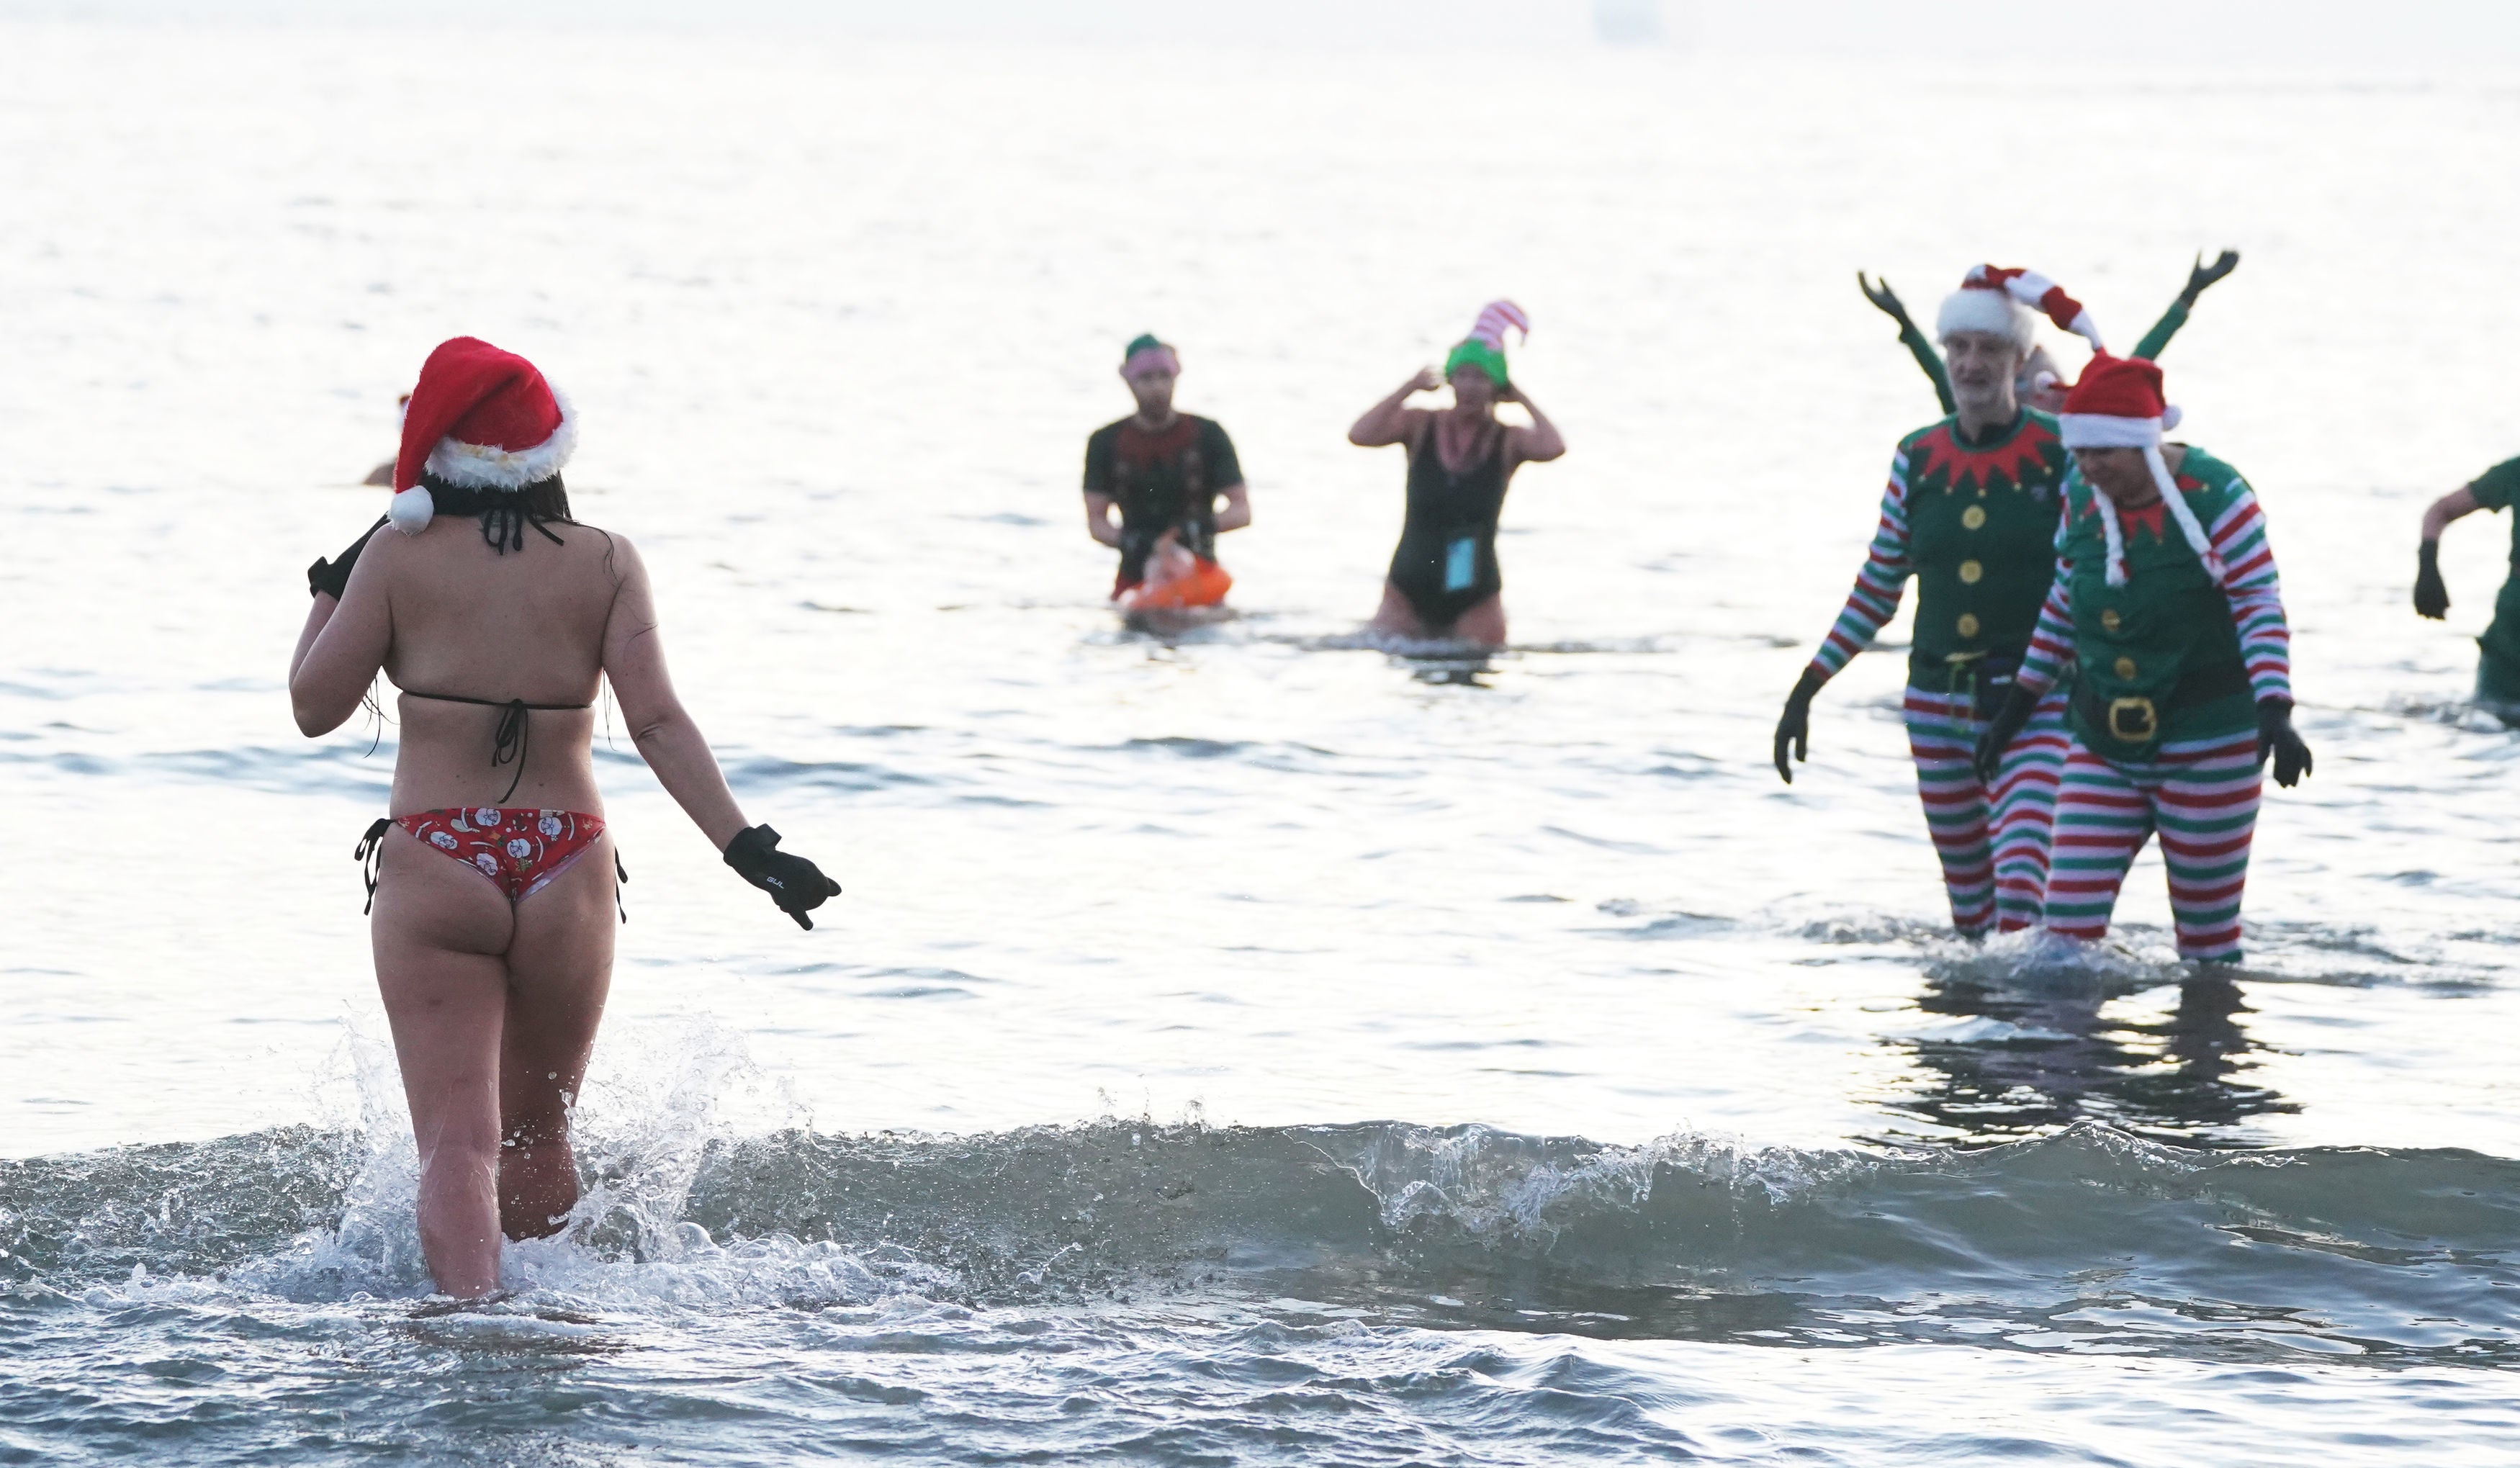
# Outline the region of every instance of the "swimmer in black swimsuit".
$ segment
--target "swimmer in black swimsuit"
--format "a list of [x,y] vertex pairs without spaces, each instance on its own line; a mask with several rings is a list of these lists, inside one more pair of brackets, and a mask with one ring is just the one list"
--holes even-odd
[[1145,581],[1149,556],[1169,538],[1205,563],[1214,563],[1216,536],[1250,524],[1252,512],[1236,452],[1223,427],[1212,420],[1176,412],[1172,402],[1180,366],[1175,348],[1146,334],[1128,343],[1120,373],[1139,405],[1136,414],[1098,429],[1088,440],[1083,488],[1088,532],[1097,542],[1120,550],[1121,557],[1111,596],[1116,600]]
[[[1497,647],[1506,642],[1501,574],[1493,543],[1508,483],[1520,463],[1557,460],[1566,448],[1557,428],[1508,380],[1502,334],[1508,327],[1527,332],[1527,320],[1510,301],[1497,301],[1484,309],[1471,335],[1452,350],[1443,376],[1424,368],[1403,387],[1366,413],[1350,430],[1349,441],[1360,446],[1406,445],[1410,457],[1405,520],[1372,631],[1405,639],[1459,640]],[[1448,380],[1456,396],[1451,409],[1431,411],[1403,406],[1414,393],[1432,390]],[[1520,403],[1533,420],[1529,426],[1501,424],[1493,412],[1498,401]]]

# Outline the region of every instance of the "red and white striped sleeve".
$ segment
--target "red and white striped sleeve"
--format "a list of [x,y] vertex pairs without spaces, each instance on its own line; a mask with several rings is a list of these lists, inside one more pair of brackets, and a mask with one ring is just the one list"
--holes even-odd
[[2277,569],[2268,538],[2266,520],[2256,496],[2244,481],[2235,477],[2226,488],[2232,493],[2231,503],[2207,530],[2209,540],[2226,570],[2223,586],[2238,635],[2254,699],[2290,698],[2288,623],[2281,600]]
[[1910,556],[1910,531],[1906,509],[1907,460],[1903,451],[1894,458],[1875,534],[1845,605],[1809,665],[1825,679],[1834,675],[1873,641],[1898,611],[1905,584],[1913,572]]

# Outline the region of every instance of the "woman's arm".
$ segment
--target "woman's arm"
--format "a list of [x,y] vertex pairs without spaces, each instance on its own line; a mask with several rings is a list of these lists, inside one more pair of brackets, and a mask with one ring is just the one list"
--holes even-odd
[[303,734],[316,738],[341,726],[360,706],[391,647],[390,604],[382,582],[394,554],[389,548],[374,547],[359,557],[338,601],[319,591],[291,660],[289,685],[294,718]]
[[1441,385],[1442,378],[1432,367],[1422,369],[1400,388],[1366,412],[1348,431],[1349,441],[1356,446],[1374,447],[1408,443],[1413,435],[1410,420],[1412,412],[1404,406],[1407,399],[1418,392],[1431,391]]
[[1533,421],[1529,427],[1516,427],[1509,430],[1508,441],[1517,462],[1544,463],[1562,457],[1566,447],[1561,434],[1537,405],[1516,386],[1510,383],[1500,391],[1500,400],[1518,403],[1529,413]]
[[664,788],[720,852],[747,825],[704,738],[673,690],[663,654],[649,578],[638,553],[626,538],[614,535],[615,563],[620,575],[605,635],[604,666],[638,749]]

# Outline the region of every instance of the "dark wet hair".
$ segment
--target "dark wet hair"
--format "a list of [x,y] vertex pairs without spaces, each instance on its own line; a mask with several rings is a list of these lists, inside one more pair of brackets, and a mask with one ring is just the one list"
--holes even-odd
[[524,548],[523,532],[527,525],[556,545],[565,543],[547,527],[553,523],[575,524],[562,479],[558,473],[514,491],[458,486],[425,471],[421,480],[429,493],[438,515],[477,515],[485,542],[500,554]]

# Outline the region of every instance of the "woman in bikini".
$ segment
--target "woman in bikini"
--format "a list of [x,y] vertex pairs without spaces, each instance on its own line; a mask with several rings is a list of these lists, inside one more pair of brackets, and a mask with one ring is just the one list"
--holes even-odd
[[441,1292],[471,1298],[498,1288],[502,1240],[556,1233],[579,1196],[567,1116],[587,1065],[612,967],[616,866],[591,764],[592,704],[608,677],[639,750],[670,793],[732,867],[798,921],[839,889],[807,860],[776,850],[777,832],[747,823],[667,675],[646,570],[629,541],[573,519],[559,472],[575,441],[576,421],[529,362],[472,338],[455,338],[430,354],[408,407],[390,513],[340,557],[309,569],[314,603],[291,663],[290,689],[297,724],[310,738],[336,730],[359,708],[381,668],[400,690],[401,734],[388,818],[370,828],[372,947],[420,1151],[418,1225],[425,1260]]
[[[1557,428],[1508,379],[1502,336],[1507,328],[1527,332],[1527,317],[1509,301],[1496,301],[1483,310],[1471,334],[1449,353],[1443,377],[1427,368],[1363,416],[1348,432],[1351,443],[1366,447],[1405,444],[1410,459],[1404,525],[1372,631],[1411,640],[1456,640],[1493,647],[1505,645],[1507,625],[1501,599],[1502,579],[1494,543],[1508,483],[1521,463],[1555,461],[1566,449]],[[1406,399],[1448,382],[1454,390],[1454,406],[1434,411],[1405,407]],[[1529,427],[1498,423],[1495,406],[1500,401],[1520,403],[1533,419]]]

